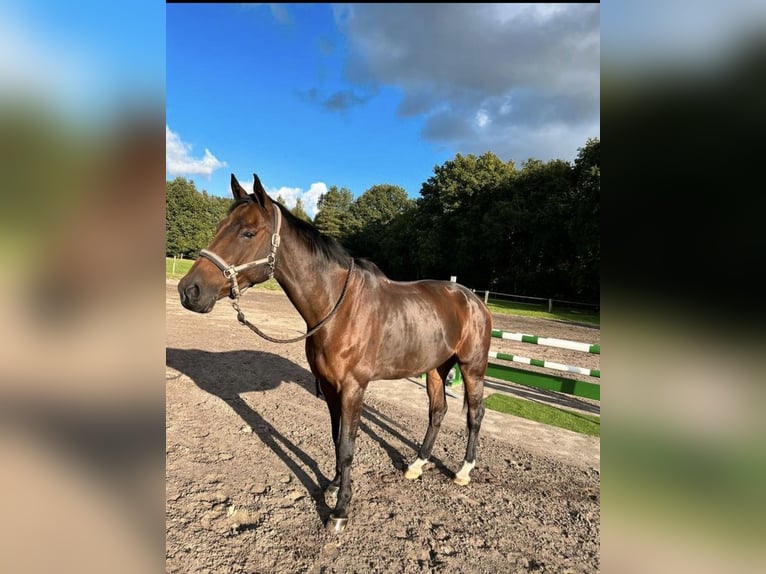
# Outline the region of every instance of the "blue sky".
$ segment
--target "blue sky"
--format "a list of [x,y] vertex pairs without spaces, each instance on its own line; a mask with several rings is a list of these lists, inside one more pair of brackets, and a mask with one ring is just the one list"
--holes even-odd
[[519,165],[528,158],[572,160],[588,137],[599,137],[600,29],[599,5],[489,5],[173,4],[166,7],[166,105],[167,177],[184,176],[213,195],[228,195],[230,172],[249,186],[255,171],[272,196],[282,195],[289,206],[300,196],[312,217],[319,195],[332,185],[349,188],[356,198],[374,184],[385,183],[402,186],[413,199],[437,166],[459,154],[492,152]]

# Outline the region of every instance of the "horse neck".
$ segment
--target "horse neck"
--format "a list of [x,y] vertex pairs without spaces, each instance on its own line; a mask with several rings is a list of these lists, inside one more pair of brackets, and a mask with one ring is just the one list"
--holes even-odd
[[274,276],[291,302],[310,328],[317,324],[330,313],[341,294],[347,271],[335,262],[329,264],[323,256],[312,251],[311,247],[290,228],[286,226],[283,231]]

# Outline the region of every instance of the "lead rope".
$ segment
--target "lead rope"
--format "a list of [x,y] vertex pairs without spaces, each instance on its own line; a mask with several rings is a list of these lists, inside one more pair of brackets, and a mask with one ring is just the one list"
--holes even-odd
[[231,301],[232,306],[237,312],[237,318],[240,323],[249,328],[258,335],[268,341],[275,343],[291,343],[303,340],[313,335],[329,321],[337,311],[345,297],[349,283],[350,277],[354,267],[354,261],[352,257],[351,262],[340,297],[328,315],[306,333],[300,336],[289,339],[280,339],[274,338],[264,333],[246,319],[243,312],[238,304],[239,295]]

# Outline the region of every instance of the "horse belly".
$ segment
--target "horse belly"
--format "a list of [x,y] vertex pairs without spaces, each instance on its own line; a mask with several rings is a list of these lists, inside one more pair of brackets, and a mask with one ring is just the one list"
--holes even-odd
[[394,379],[419,375],[441,365],[454,354],[456,341],[451,337],[441,322],[426,321],[421,323],[410,321],[408,322],[392,322],[384,327],[382,339],[378,351],[374,379]]

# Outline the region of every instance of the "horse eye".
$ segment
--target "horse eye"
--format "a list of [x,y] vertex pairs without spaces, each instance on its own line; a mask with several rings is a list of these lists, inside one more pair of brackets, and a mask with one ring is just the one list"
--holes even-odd
[[246,230],[241,233],[242,237],[249,238],[250,238],[254,237],[255,233],[251,231],[247,230]]

